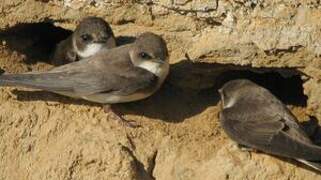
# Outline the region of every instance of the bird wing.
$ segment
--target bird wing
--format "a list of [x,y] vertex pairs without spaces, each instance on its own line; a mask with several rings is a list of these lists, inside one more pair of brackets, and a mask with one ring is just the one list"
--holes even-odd
[[[229,117],[229,113],[224,110],[220,116],[221,120],[224,124],[225,129],[230,137],[239,143],[244,145],[256,148],[264,152],[287,157],[304,159],[314,161],[321,161],[321,148],[313,144],[309,141],[303,141],[304,138],[298,138],[297,136],[301,132],[292,127],[288,125],[286,120],[280,116],[270,116],[260,117],[259,115],[243,117],[249,120],[232,119]],[[296,136],[292,135],[296,132]],[[302,133],[301,136],[305,136]]]
[[133,67],[126,68],[108,71],[104,71],[103,69],[95,68],[90,64],[85,67],[75,63],[75,66],[71,66],[72,63],[58,68],[54,68],[53,70],[46,73],[34,73],[12,74],[8,74],[0,76],[0,86],[21,86],[55,92],[66,92],[71,93],[75,96],[91,95],[92,94],[102,92],[108,92],[122,94],[130,94],[140,89],[147,88],[157,82],[157,77],[153,74],[144,69]]
[[263,145],[270,144],[271,140],[276,132],[280,132],[284,127],[285,126],[281,123],[277,121],[256,121],[255,116],[253,115],[246,117],[247,118],[251,120],[247,120],[241,121],[243,120],[234,119],[230,116],[230,112],[227,112],[228,109],[222,111],[220,116],[221,120],[224,124],[223,127],[224,125],[227,129],[229,135],[230,134],[233,136],[239,137],[240,139],[245,141],[246,145],[251,144],[249,145],[255,144],[253,143]]

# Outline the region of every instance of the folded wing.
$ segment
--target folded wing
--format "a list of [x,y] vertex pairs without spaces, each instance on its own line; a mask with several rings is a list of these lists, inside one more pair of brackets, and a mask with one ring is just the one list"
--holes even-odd
[[[222,120],[225,124],[224,126],[227,128],[228,134],[235,138],[231,138],[242,144],[252,147],[256,148],[261,151],[273,154],[291,158],[295,158],[308,160],[313,161],[321,161],[321,148],[313,144],[309,141],[304,141],[305,137],[297,137],[301,132],[287,125],[285,120],[281,117],[278,116],[272,117],[274,119],[266,119],[266,117],[261,117],[257,116],[256,118],[264,118],[262,119],[254,119],[253,115],[250,120],[246,121],[239,120],[235,119],[229,119],[228,113],[224,113],[223,111],[221,116]],[[297,136],[293,136],[294,133]],[[301,136],[306,136],[302,134]]]
[[76,96],[82,96],[102,92],[107,92],[123,94],[129,94],[141,89],[147,88],[157,82],[157,77],[144,69],[132,67],[124,70],[103,71],[98,69],[90,68],[92,67],[83,68],[75,66],[74,68],[69,69],[64,67],[57,70],[50,71],[46,73],[34,73],[12,74],[7,74],[0,76],[0,86],[20,86],[39,89],[55,92],[65,92],[72,93]]

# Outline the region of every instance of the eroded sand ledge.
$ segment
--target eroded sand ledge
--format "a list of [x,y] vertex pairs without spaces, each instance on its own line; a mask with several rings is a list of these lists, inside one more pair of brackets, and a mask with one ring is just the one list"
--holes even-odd
[[[159,180],[182,179],[314,179],[321,178],[313,172],[268,155],[242,152],[235,147],[220,128],[217,117],[220,107],[215,89],[218,81],[228,76],[235,76],[232,72],[219,76],[227,70],[245,70],[245,76],[255,77],[268,83],[277,79],[284,87],[280,93],[286,100],[292,91],[294,99],[289,98],[289,106],[301,121],[306,121],[310,114],[321,120],[321,83],[321,20],[320,2],[312,0],[302,2],[280,0],[264,1],[245,0],[215,1],[139,1],[135,3],[131,1],[87,1],[65,0],[61,1],[5,0],[0,4],[0,39],[7,41],[0,47],[0,68],[10,72],[24,72],[32,70],[44,70],[50,68],[41,55],[37,56],[28,48],[35,47],[29,36],[21,32],[21,24],[27,25],[47,22],[66,29],[73,29],[78,19],[88,15],[95,15],[103,17],[112,24],[116,36],[128,37],[144,31],[152,31],[162,35],[168,43],[173,67],[172,75],[162,89],[152,97],[140,102],[116,106],[126,114],[126,118],[135,120],[141,124],[143,128],[133,129],[125,129],[103,112],[102,108],[98,105],[71,99],[40,91],[34,91],[18,88],[0,88],[0,179],[155,179]],[[303,86],[307,98],[293,90]],[[186,61],[186,52],[196,64]],[[223,64],[243,65],[241,66],[222,65]],[[181,90],[188,87],[188,91]],[[252,69],[252,67],[265,69]]]

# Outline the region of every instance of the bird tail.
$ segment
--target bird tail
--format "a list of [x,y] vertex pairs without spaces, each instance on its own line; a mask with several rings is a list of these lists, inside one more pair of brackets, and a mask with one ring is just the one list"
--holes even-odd
[[65,90],[65,88],[63,87],[58,87],[60,86],[56,84],[58,83],[54,81],[52,81],[57,79],[57,74],[52,73],[52,74],[31,73],[30,73],[25,73],[21,74],[8,74],[0,75],[0,86],[17,86],[31,88],[46,90],[52,91],[55,90],[59,91],[60,90]]
[[27,87],[31,86],[32,87],[35,83],[34,84],[36,77],[32,74],[5,74],[0,76],[0,86],[22,86]]
[[321,162],[314,162],[301,159],[298,159],[296,160],[312,168],[321,173]]

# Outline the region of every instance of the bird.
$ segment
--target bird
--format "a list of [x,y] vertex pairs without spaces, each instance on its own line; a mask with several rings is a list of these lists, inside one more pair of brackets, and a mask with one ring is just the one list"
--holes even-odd
[[[106,109],[112,104],[131,102],[143,99],[148,97],[155,93],[161,86],[169,73],[169,56],[167,46],[165,40],[160,36],[150,32],[145,32],[138,36],[133,43],[117,47],[109,50],[105,49],[99,52],[95,55],[85,59],[60,66],[55,67],[47,72],[30,72],[18,74],[6,74],[0,75],[0,86],[20,86],[30,88],[39,89],[56,93],[62,95],[98,103],[104,104]],[[118,116],[123,122],[127,121]]]
[[268,90],[247,79],[238,79],[226,82],[219,90],[222,103],[222,109],[219,115],[220,125],[228,136],[239,145],[261,151],[269,154],[287,158],[294,159],[311,167],[320,172],[321,172],[321,148],[313,143],[298,122],[296,118],[284,104]]
[[94,55],[102,49],[110,49],[116,47],[116,40],[113,32],[109,24],[103,19],[99,17],[90,16],[83,19],[78,25],[75,30],[67,39],[63,40],[57,44],[52,54],[50,59],[52,64],[57,66],[65,64],[87,58]]

